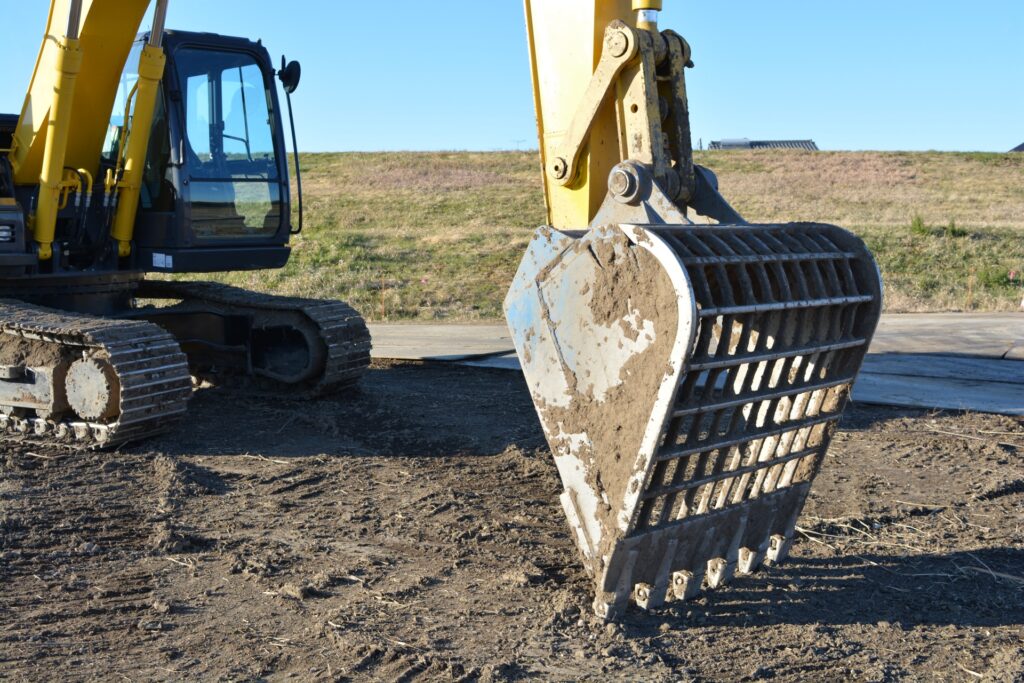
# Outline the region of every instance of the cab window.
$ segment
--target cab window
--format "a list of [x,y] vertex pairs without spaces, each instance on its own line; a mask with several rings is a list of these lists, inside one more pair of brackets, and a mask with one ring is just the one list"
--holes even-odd
[[[163,87],[161,83],[158,93],[145,164],[140,199],[141,210],[170,211],[174,208],[175,193],[170,166],[170,138]],[[120,80],[102,153],[103,161],[113,167],[117,167],[125,132],[125,126],[126,106],[134,103],[133,92],[138,79],[138,68],[142,47],[142,43],[136,43],[131,52]]]
[[190,182],[193,231],[198,238],[216,240],[272,236],[282,224],[282,202],[274,137],[275,123],[271,97],[259,66],[250,54],[195,48],[183,48],[175,51],[175,61],[181,85],[186,133],[185,166]]

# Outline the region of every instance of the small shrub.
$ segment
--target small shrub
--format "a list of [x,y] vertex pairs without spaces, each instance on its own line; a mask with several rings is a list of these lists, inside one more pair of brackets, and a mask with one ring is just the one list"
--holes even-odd
[[957,227],[956,224],[955,219],[951,219],[949,223],[944,230],[946,237],[960,238],[965,237],[969,234],[967,230]]
[[915,214],[911,222],[910,229],[913,234],[921,236],[927,236],[931,234],[931,232],[925,223],[923,219],[919,214]]
[[980,284],[987,289],[996,289],[1009,287],[1014,284],[1011,278],[1009,269],[997,267],[984,267],[978,273],[978,279]]

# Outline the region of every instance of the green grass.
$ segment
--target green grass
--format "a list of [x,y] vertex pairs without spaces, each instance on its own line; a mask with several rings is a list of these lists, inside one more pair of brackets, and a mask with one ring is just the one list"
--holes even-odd
[[[545,220],[539,163],[534,153],[360,153],[303,155],[306,219],[305,232],[293,241],[293,259],[282,271],[224,274],[220,280],[259,290],[348,300],[372,320],[471,320],[500,318],[502,299],[534,229]],[[723,194],[750,220],[760,222],[809,220],[839,224],[862,236],[877,256],[886,284],[886,306],[889,311],[1018,310],[1024,293],[1024,228],[1024,154],[743,152],[699,152],[696,160],[718,172]]]

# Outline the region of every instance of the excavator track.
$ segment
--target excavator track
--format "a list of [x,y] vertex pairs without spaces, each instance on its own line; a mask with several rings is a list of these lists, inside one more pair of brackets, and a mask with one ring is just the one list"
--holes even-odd
[[[3,377],[0,381],[0,433],[7,438],[23,438],[52,445],[93,448],[108,447],[145,438],[170,430],[184,414],[193,388],[186,358],[174,338],[161,328],[148,322],[102,318],[65,312],[10,300],[0,300],[0,349],[18,348],[21,358],[3,357]],[[97,411],[83,418],[72,405],[88,405],[86,412]]]
[[[141,298],[177,300],[176,309],[208,312],[220,315],[249,317],[254,331],[278,324],[291,326],[303,334],[312,353],[306,378],[293,381],[279,379],[257,368],[250,368],[254,376],[276,391],[284,390],[296,395],[314,397],[334,392],[355,384],[365,373],[370,363],[371,339],[364,320],[352,307],[341,301],[288,297],[259,293],[217,283],[156,281],[146,280],[137,294]],[[216,372],[208,369],[196,373],[215,380],[222,379]]]

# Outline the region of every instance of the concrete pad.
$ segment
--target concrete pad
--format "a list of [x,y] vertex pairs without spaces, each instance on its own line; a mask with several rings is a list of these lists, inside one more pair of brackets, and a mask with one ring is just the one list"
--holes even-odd
[[870,349],[871,353],[903,353],[958,354],[996,358],[1004,358],[1015,347],[1024,347],[1024,313],[974,314],[947,313],[930,314],[887,314],[883,315]]
[[[1024,416],[1024,319],[1021,314],[884,314],[853,392],[854,401],[906,407],[964,410]],[[378,324],[369,326],[374,339],[374,358],[460,362],[469,366],[519,371],[520,367],[508,330],[503,324],[422,325],[418,324]]]
[[938,379],[971,380],[977,382],[990,382],[1017,385],[1022,394],[1020,401],[1024,402],[1024,362],[1007,361],[998,359],[939,354],[905,354],[889,353],[881,354],[869,353],[864,362],[861,372],[882,375],[899,375],[911,377],[925,377]]
[[[905,375],[876,374],[863,371],[858,377],[852,395],[854,401],[873,404],[916,408],[961,410],[1024,417],[1024,384],[976,381],[965,379],[937,378]],[[1018,361],[991,361],[995,363],[1018,363]]]
[[373,344],[372,357],[379,358],[411,360],[455,361],[513,352],[514,346],[507,328],[504,324],[385,324],[368,324]]
[[476,367],[507,370],[522,371],[518,357],[515,353],[511,353],[484,358],[477,360],[472,360],[466,361],[460,364]]
[[[1024,360],[1024,314],[1012,313],[982,314],[943,313],[939,314],[889,314],[883,315],[871,347],[871,353],[963,355]],[[514,346],[504,323],[460,324],[379,323],[369,325],[374,342],[373,357],[409,360],[459,360],[467,358],[514,353]]]
[[[1018,416],[1024,416],[1024,362],[945,355],[909,354],[868,355],[853,391],[853,400],[866,403],[915,408],[963,410]],[[467,361],[460,364],[476,367],[520,371],[518,356],[512,354]]]

